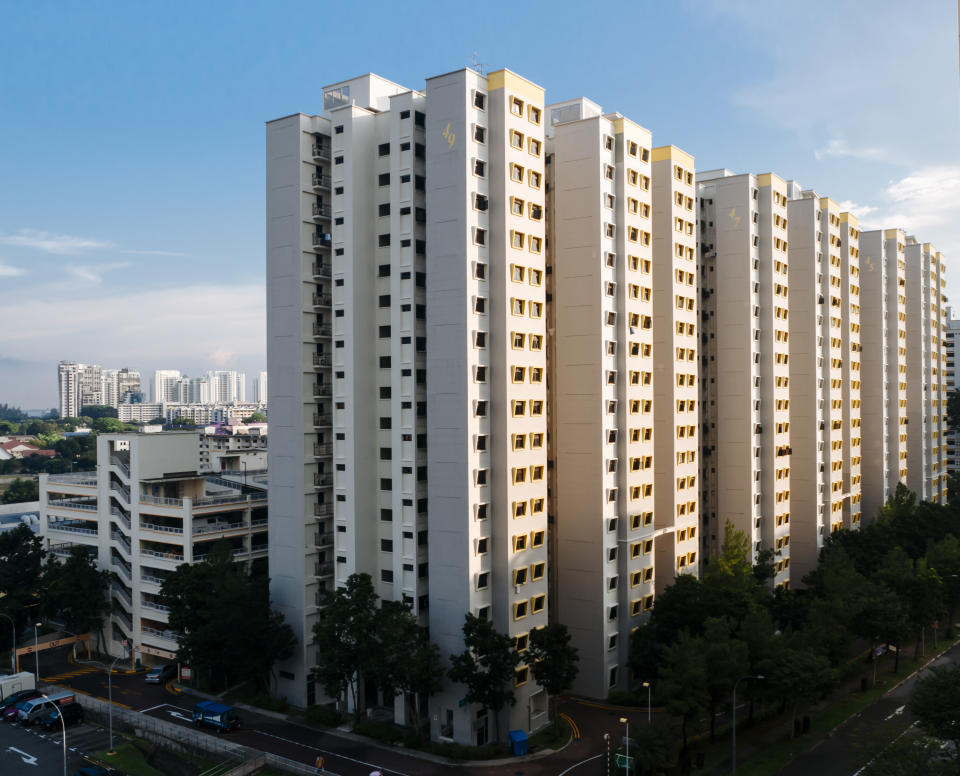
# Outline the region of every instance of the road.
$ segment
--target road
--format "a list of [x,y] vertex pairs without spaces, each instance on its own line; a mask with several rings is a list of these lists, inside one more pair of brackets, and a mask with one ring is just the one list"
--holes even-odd
[[[901,684],[888,694],[846,722],[832,735],[824,739],[808,751],[796,758],[780,772],[781,776],[804,776],[815,773],[819,776],[855,776],[885,746],[893,741],[916,721],[906,706],[917,680],[924,675],[922,671]],[[932,665],[944,666],[956,664],[960,659],[960,644],[941,655]]]
[[[63,776],[63,755],[61,729],[46,734],[39,726],[24,728],[15,724],[0,723],[0,772],[5,776]],[[68,773],[72,773],[81,766],[87,764],[84,756],[108,749],[110,735],[102,728],[88,723],[67,727]]]
[[[367,776],[373,769],[380,769],[387,776],[438,776],[451,773],[451,766],[411,756],[402,751],[353,740],[288,721],[242,710],[243,728],[229,734],[229,740],[265,752],[312,765],[318,755],[323,756],[326,770],[338,776]],[[576,733],[573,741],[563,751],[544,759],[513,762],[507,765],[456,767],[454,772],[469,776],[599,776],[604,773],[605,753],[604,732],[616,737],[622,733],[621,715],[628,714],[633,725],[646,721],[646,710],[622,710],[600,704],[584,704],[570,699],[560,705],[560,711],[569,718]],[[174,692],[162,685],[146,685],[142,673],[130,674],[115,672],[112,678],[114,703],[147,715],[189,727],[192,707],[201,698]],[[71,647],[40,653],[40,673],[42,681],[68,687],[105,700],[108,696],[107,674],[102,668],[71,661]],[[22,670],[34,670],[31,656],[22,659]]]

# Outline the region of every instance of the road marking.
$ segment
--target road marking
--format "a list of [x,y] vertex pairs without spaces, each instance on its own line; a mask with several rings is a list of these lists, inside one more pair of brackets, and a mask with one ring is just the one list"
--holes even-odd
[[10,752],[14,752],[20,755],[24,763],[36,766],[37,764],[37,757],[33,756],[14,747],[8,747],[6,751]]
[[250,731],[307,749],[314,752],[319,752],[326,755],[346,760],[368,767],[381,770],[384,774],[389,773],[397,774],[397,776],[410,776],[409,774],[372,763],[350,757],[334,751],[320,749],[297,741],[281,737],[273,734],[258,730]]
[[192,710],[181,707],[178,707],[174,705],[165,703],[150,707],[142,710],[138,713],[146,713],[155,710],[165,708],[170,708],[190,714]]
[[885,721],[893,718],[902,714],[906,708],[905,705],[901,705],[885,718]]
[[172,717],[187,721],[192,723],[193,719],[192,716],[186,716],[177,711],[168,711],[167,713]]
[[605,753],[600,753],[584,760],[571,766],[559,774],[557,776],[564,776],[580,766],[605,756]]
[[560,713],[560,717],[566,721],[569,725],[571,729],[574,739],[577,740],[581,739],[581,734],[578,726],[570,716],[565,713]]

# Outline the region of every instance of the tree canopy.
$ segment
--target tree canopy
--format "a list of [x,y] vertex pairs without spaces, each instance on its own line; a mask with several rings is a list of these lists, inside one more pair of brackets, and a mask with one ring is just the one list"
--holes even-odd
[[2,496],[2,503],[7,504],[30,502],[36,502],[39,498],[39,487],[37,481],[31,478],[21,478],[17,477],[12,482]]

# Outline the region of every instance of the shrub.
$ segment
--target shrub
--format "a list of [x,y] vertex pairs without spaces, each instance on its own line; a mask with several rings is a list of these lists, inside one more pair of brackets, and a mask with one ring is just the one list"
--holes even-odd
[[341,714],[332,706],[318,705],[308,706],[306,713],[306,719],[310,722],[330,727],[338,726],[343,719]]

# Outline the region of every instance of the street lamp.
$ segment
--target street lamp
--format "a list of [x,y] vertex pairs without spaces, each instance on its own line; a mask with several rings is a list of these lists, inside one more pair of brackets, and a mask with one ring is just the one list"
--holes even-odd
[[732,775],[736,776],[736,766],[737,764],[736,757],[736,688],[740,681],[749,680],[762,680],[766,678],[762,675],[740,677],[736,680],[733,687],[732,698]]
[[[108,671],[108,698],[109,706],[108,710],[109,722],[109,749],[108,754],[117,754],[114,748],[113,729],[112,718],[113,714],[112,693],[112,673],[117,662],[125,658],[125,654],[114,659],[110,665]],[[126,652],[126,646],[124,643],[123,648],[124,653]]]
[[625,750],[626,766],[626,771],[629,776],[631,770],[630,766],[629,745],[630,740],[629,737],[629,719],[625,717],[621,717],[619,721],[626,726]]
[[35,659],[35,679],[38,687],[40,680],[39,675],[39,658],[38,637],[38,633],[37,629],[42,626],[42,623],[34,623],[35,639],[35,651],[34,655]]
[[648,696],[647,713],[647,719],[649,725],[651,721],[651,683],[647,682],[643,682],[642,686],[646,688]]
[[16,673],[15,659],[16,655],[16,631],[15,622],[11,616],[1,612],[0,615],[11,621],[12,639],[11,662],[11,673]]
[[[59,703],[55,703],[54,706],[61,723],[62,729],[63,765],[63,772],[64,776],[67,776],[67,756],[66,733],[65,723]],[[45,694],[40,694],[45,700],[49,700],[49,697]]]

